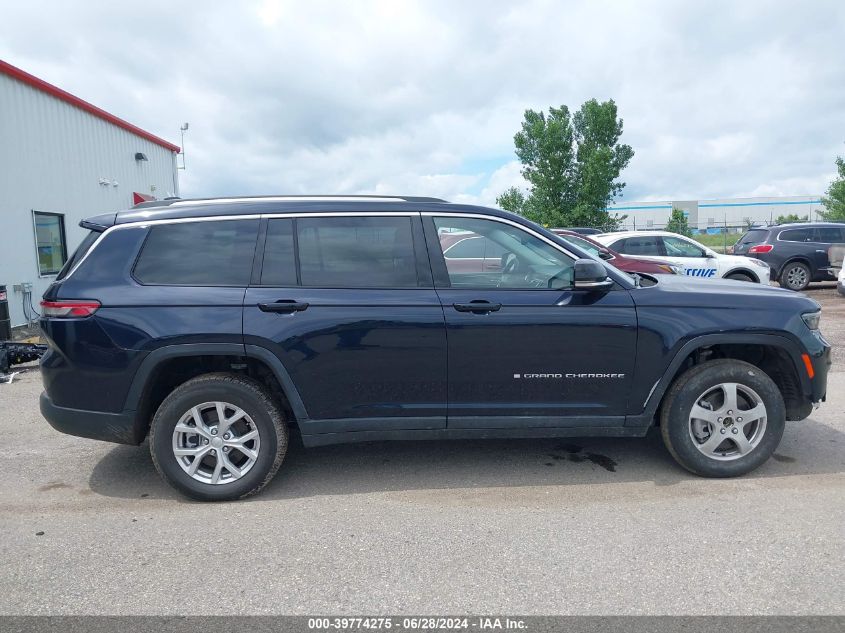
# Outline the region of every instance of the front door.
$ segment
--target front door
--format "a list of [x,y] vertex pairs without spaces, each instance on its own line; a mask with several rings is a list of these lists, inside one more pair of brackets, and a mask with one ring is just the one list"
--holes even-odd
[[252,285],[246,292],[244,312],[244,343],[268,348],[281,360],[302,400],[309,419],[299,422],[303,433],[444,428],[446,423],[446,336],[442,309],[431,282],[419,214],[339,216],[268,218],[262,263],[257,262]]
[[[438,295],[445,313],[448,345],[448,428],[513,428],[587,426],[615,426],[623,424],[634,368],[637,323],[634,305],[628,290],[619,289],[601,294],[572,289],[573,258],[553,243],[509,220],[446,214],[423,217]],[[456,232],[489,240],[500,254],[500,265],[493,271],[480,265],[470,271],[443,258],[443,247]]]

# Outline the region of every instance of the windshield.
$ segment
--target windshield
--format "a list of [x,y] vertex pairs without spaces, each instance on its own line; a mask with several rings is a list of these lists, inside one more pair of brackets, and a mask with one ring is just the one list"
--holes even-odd
[[599,248],[590,242],[582,238],[569,235],[558,234],[558,236],[565,241],[578,247],[596,257],[598,257],[601,251]]

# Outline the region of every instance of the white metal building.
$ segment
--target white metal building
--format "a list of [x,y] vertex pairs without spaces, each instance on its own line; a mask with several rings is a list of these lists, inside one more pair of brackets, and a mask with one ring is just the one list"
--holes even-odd
[[669,220],[673,208],[679,208],[685,212],[691,228],[703,231],[724,228],[742,230],[749,223],[757,225],[766,225],[775,223],[778,217],[794,214],[808,221],[817,221],[821,219],[817,212],[822,209],[821,196],[810,196],[771,197],[700,200],[629,202],[620,202],[607,209],[613,214],[628,216],[623,225],[625,229],[662,229]]
[[176,156],[180,148],[11,65],[0,60],[0,284],[7,287],[12,326],[22,325],[34,317],[29,302],[37,308],[41,295],[87,231],[78,226],[79,221],[88,216],[128,208],[140,200],[179,195]]

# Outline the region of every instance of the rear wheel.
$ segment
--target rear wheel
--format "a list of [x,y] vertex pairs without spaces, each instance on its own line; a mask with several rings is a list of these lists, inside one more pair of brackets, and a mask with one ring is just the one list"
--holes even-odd
[[188,496],[205,501],[221,501],[241,498],[257,493],[271,480],[283,460],[288,442],[288,431],[280,408],[268,391],[259,383],[240,374],[206,374],[188,381],[174,390],[162,403],[151,422],[150,449],[156,469],[169,483]]
[[743,475],[757,468],[769,458],[779,443],[785,427],[785,407],[781,393],[771,378],[754,365],[737,360],[726,359],[712,361],[693,367],[680,377],[671,387],[662,406],[660,420],[663,439],[668,449],[678,463],[695,474],[710,477],[729,477]]
[[811,280],[811,272],[808,266],[801,262],[790,262],[784,268],[779,279],[779,284],[783,287],[796,291],[802,291],[808,286]]

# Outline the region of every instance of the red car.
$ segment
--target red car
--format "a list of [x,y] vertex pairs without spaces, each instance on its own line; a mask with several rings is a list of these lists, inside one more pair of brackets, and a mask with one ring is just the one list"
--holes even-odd
[[620,270],[630,273],[643,274],[683,274],[681,269],[674,264],[657,259],[636,259],[627,257],[595,241],[588,236],[564,229],[552,229],[553,232],[564,240],[588,252],[601,258]]

